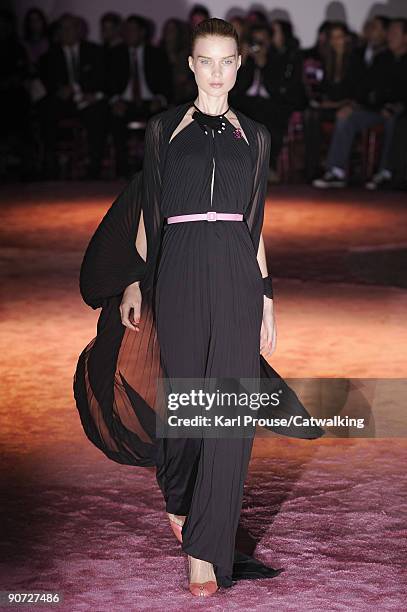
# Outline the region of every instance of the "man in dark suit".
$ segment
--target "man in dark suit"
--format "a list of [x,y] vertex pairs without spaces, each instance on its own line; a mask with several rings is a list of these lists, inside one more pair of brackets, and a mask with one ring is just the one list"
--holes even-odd
[[109,49],[114,47],[123,42],[122,37],[122,18],[118,13],[112,12],[107,13],[103,14],[100,20],[100,34],[103,46],[105,51]]
[[322,177],[313,181],[313,185],[318,188],[339,187],[346,187],[350,154],[355,135],[376,125],[383,125],[384,133],[381,157],[378,171],[365,187],[375,189],[390,181],[389,154],[395,128],[398,118],[407,106],[407,19],[393,19],[388,29],[388,50],[376,54],[370,67],[366,67],[357,84],[355,100],[350,106],[341,108],[341,114],[337,119],[326,162],[326,172]]
[[377,15],[368,22],[366,32],[366,40],[364,44],[354,50],[355,56],[358,57],[366,68],[372,67],[376,56],[380,53],[387,49],[387,36],[390,23],[390,18],[381,15]]
[[55,127],[60,119],[64,118],[79,117],[87,132],[90,162],[88,172],[89,178],[95,178],[99,175],[104,143],[107,108],[104,92],[104,66],[102,49],[99,45],[80,39],[79,23],[76,17],[72,15],[66,14],[60,20],[60,44],[54,45],[43,57],[40,64],[41,76],[47,91],[47,95],[43,108],[43,122],[48,159],[52,168],[57,135]]
[[[17,144],[17,151],[21,159],[21,165],[22,177],[29,177],[33,165],[32,162],[34,141],[30,121],[30,100],[24,83],[29,74],[29,63],[26,51],[22,44],[18,41],[13,13],[6,9],[0,9],[0,103],[1,107],[0,120],[0,135],[3,145],[13,150]],[[7,170],[6,155],[1,166],[0,174]]]
[[108,58],[106,93],[109,99],[111,127],[115,144],[118,175],[128,175],[127,148],[128,125],[130,121],[144,120],[168,106],[168,101],[171,97],[171,71],[166,52],[150,44],[149,25],[144,18],[136,15],[132,15],[127,18],[124,28],[124,36],[125,44],[118,44],[110,50]]
[[277,174],[277,163],[290,117],[292,112],[303,103],[304,93],[302,82],[302,60],[297,43],[293,37],[287,36],[283,48],[278,48],[273,44],[274,32],[267,24],[253,26],[250,33],[249,45],[245,60],[239,69],[235,85],[230,94],[231,101],[234,106],[252,118],[264,123],[271,133],[270,168],[269,180],[275,181]]

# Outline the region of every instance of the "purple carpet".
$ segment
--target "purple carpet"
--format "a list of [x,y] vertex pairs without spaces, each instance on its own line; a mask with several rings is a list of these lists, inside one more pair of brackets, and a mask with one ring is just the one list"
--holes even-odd
[[[0,590],[60,591],[65,601],[55,608],[64,612],[171,611],[202,609],[292,612],[373,611],[407,611],[406,549],[407,499],[406,481],[407,441],[402,439],[338,439],[327,437],[313,442],[274,436],[256,439],[246,487],[236,547],[282,572],[274,578],[240,582],[201,602],[187,591],[186,559],[168,524],[153,470],[121,466],[106,459],[84,436],[72,395],[72,378],[78,354],[93,337],[98,314],[82,303],[78,288],[79,265],[89,237],[119,188],[118,184],[83,184],[9,186],[0,209],[0,268],[4,274],[1,327],[4,348],[0,353],[1,387],[0,467],[2,546]],[[276,276],[277,349],[270,362],[283,377],[407,377],[406,289],[386,283],[354,282],[361,261],[347,265],[346,252],[358,245],[380,246],[405,243],[407,209],[401,194],[365,194],[348,190],[333,197],[305,189],[275,191],[265,219],[265,240],[272,254],[272,268]],[[336,263],[325,270],[327,259],[333,252]],[[48,610],[52,607],[36,605],[22,609]]]
[[[238,549],[255,556],[266,564],[285,570],[276,578],[239,582],[211,598],[210,608],[216,610],[367,610],[405,610],[405,513],[406,491],[402,489],[407,451],[405,441],[334,440],[330,439],[312,442],[287,440],[273,436],[260,440],[251,463],[237,540]],[[115,465],[81,439],[76,443],[49,448],[40,455],[34,453],[22,458],[19,465],[10,461],[3,475],[7,499],[2,504],[7,513],[3,523],[5,529],[1,590],[57,590],[65,596],[59,610],[185,610],[209,604],[194,599],[187,590],[186,557],[167,524],[162,501],[152,470]],[[260,457],[267,451],[269,458]]]

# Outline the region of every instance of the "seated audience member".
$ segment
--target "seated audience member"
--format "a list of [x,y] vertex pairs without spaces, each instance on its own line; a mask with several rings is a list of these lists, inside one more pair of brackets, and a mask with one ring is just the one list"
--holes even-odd
[[149,43],[149,24],[143,17],[133,15],[128,17],[124,25],[124,35],[125,45],[120,44],[111,50],[108,71],[108,81],[109,103],[111,111],[111,125],[116,153],[116,165],[119,176],[127,176],[129,171],[127,149],[128,123],[132,121],[146,120],[152,115],[167,107],[172,94],[171,87],[171,69],[166,53],[162,50]]
[[46,53],[49,47],[48,28],[46,19],[44,14],[39,8],[30,8],[27,12],[24,17],[23,27],[24,43],[29,63],[29,74],[32,79],[38,78],[38,67],[40,57]]
[[338,22],[331,22],[328,33],[327,47],[321,60],[321,76],[317,87],[307,90],[310,96],[309,105],[304,114],[305,162],[305,172],[307,180],[312,180],[319,170],[321,139],[321,123],[326,122],[334,122],[343,107],[347,107],[354,99],[356,86],[361,70],[361,60],[353,53],[348,29],[345,24]]
[[112,12],[103,14],[100,20],[100,32],[102,44],[105,50],[110,49],[118,45],[123,44],[122,29],[122,19],[119,14]]
[[105,135],[106,107],[103,90],[104,84],[104,73],[102,49],[99,45],[80,39],[80,25],[76,17],[66,13],[60,20],[60,42],[52,46],[41,62],[41,75],[47,91],[47,98],[43,108],[42,124],[44,128],[47,158],[47,173],[54,177],[57,169],[55,165],[55,152],[58,122],[62,119],[79,118],[87,132],[89,152],[88,178],[95,178],[99,176]]
[[364,40],[363,44],[356,49],[355,53],[360,59],[367,68],[372,65],[376,56],[383,51],[387,49],[387,39],[388,29],[390,22],[390,18],[378,15],[369,20],[365,27]]
[[205,20],[210,18],[210,13],[207,7],[201,4],[194,4],[188,14],[188,24],[191,30],[200,23]]
[[287,22],[275,21],[272,28],[267,25],[259,24],[252,27],[250,31],[248,53],[244,62],[239,69],[235,85],[231,92],[230,97],[232,105],[254,119],[264,123],[268,128],[271,134],[271,145],[269,181],[277,181],[277,166],[278,158],[291,113],[303,103],[302,63],[298,45],[292,34],[291,26]]
[[324,64],[325,58],[329,45],[328,41],[330,21],[324,21],[318,28],[317,40],[313,46],[302,51],[303,67],[303,78],[306,96],[309,100],[316,99],[320,96],[320,89],[324,74]]
[[117,83],[116,81],[117,75],[115,71],[117,63],[116,56],[123,57],[127,56],[127,48],[123,40],[123,22],[120,14],[110,12],[103,14],[100,20],[100,36],[102,44],[104,60],[104,69],[105,79],[104,92],[108,101],[117,93]]
[[388,51],[384,51],[375,56],[370,67],[364,69],[357,85],[355,98],[355,102],[341,109],[341,113],[337,120],[326,163],[326,171],[322,178],[316,179],[313,183],[317,188],[336,187],[342,187],[346,185],[349,160],[352,145],[355,135],[363,130],[380,124],[384,125],[384,133],[380,164],[378,171],[371,180],[378,185],[390,179],[391,174],[389,169],[388,154],[396,121],[399,114],[403,112],[407,99],[406,87],[407,83],[407,19],[393,19],[388,30]]
[[255,9],[248,11],[244,20],[249,24],[249,28],[255,25],[262,25],[269,26],[269,20],[267,14],[263,11]]
[[322,63],[324,59],[328,44],[329,33],[331,22],[327,20],[323,21],[318,28],[317,34],[317,38],[313,46],[302,51],[303,60],[305,61],[309,58],[313,59]]
[[117,67],[118,60],[115,58],[125,58],[128,54],[127,47],[124,42],[123,37],[123,22],[121,16],[115,13],[109,12],[101,16],[100,23],[100,35],[103,50],[105,71],[105,87],[104,91],[109,101],[113,95],[117,93],[117,84],[118,76],[115,71]]
[[382,181],[374,178],[366,184],[367,188],[373,190],[391,187],[397,189],[407,190],[407,110],[405,110],[397,118],[387,158],[388,161],[387,166],[388,174],[382,177]]
[[[30,171],[30,154],[32,150],[32,137],[30,123],[30,99],[25,84],[28,74],[28,59],[24,46],[19,42],[16,31],[14,14],[3,8],[0,12],[0,102],[1,106],[0,121],[0,135],[3,147],[7,145],[6,149],[13,150],[22,159],[21,168],[24,179]],[[3,159],[3,169],[7,164]]]
[[40,134],[38,133],[39,121],[42,105],[46,96],[46,89],[41,79],[40,70],[40,62],[41,58],[48,50],[50,45],[49,41],[48,26],[46,18],[43,12],[37,8],[31,8],[26,12],[23,22],[23,43],[27,54],[28,66],[27,77],[25,81],[25,85],[30,97],[31,105],[30,120],[33,144],[31,154],[33,175],[38,175],[41,171],[41,164],[43,149]]
[[243,41],[246,35],[247,30],[248,28],[248,24],[246,20],[241,16],[239,15],[235,15],[237,16],[232,16],[229,20],[229,21],[234,27],[238,35],[240,41]]
[[187,24],[183,21],[173,18],[169,18],[163,25],[161,40],[159,46],[167,55],[171,68],[172,91],[171,104],[180,104],[194,99],[197,94],[196,82],[193,73],[190,69],[188,64],[189,46],[189,29]]

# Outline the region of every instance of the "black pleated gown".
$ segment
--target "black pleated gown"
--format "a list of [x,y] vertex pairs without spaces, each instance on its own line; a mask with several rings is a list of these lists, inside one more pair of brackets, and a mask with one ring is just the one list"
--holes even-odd
[[[210,221],[202,220],[165,225],[156,285],[156,323],[163,367],[170,378],[260,378],[259,348],[263,305],[263,285],[260,270],[248,228],[244,221]],[[164,439],[157,478],[166,500],[166,511],[187,516],[183,531],[183,550],[193,556],[216,564],[217,578],[232,576],[235,536],[239,518],[244,484],[253,440],[249,438],[207,438],[199,439]],[[243,214],[250,195],[252,166],[249,145],[243,137],[236,139],[234,126],[225,118],[225,130],[207,129],[205,133],[195,119],[174,136],[169,145],[163,182],[162,209],[164,217],[211,211]]]
[[[195,119],[170,139],[191,105],[186,103],[153,116],[147,124],[143,169],[135,175],[109,208],[90,240],[81,265],[79,284],[83,301],[94,309],[101,308],[96,335],[85,347],[79,356],[73,379],[73,390],[82,425],[89,440],[111,460],[130,466],[155,467],[158,483],[163,493],[168,512],[187,516],[183,531],[183,550],[193,556],[213,563],[219,585],[231,586],[233,579],[270,577],[279,572],[235,550],[235,536],[241,508],[243,488],[252,446],[252,437],[163,438],[157,435],[157,422],[163,414],[157,382],[162,379],[260,379],[260,392],[271,393],[277,387],[281,393],[279,404],[260,408],[259,417],[289,420],[288,426],[274,423],[264,427],[282,435],[306,439],[317,439],[325,433],[318,425],[310,424],[298,427],[292,418],[308,419],[310,415],[296,394],[259,352],[263,302],[263,285],[257,259],[266,196],[270,137],[266,127],[233,108],[248,140],[237,137],[234,126],[226,119],[225,130],[205,133]],[[120,306],[126,286],[139,280],[142,298],[140,330],[137,334],[121,323]],[[166,225],[166,217],[181,214],[210,212],[244,213],[244,221],[193,221]],[[147,240],[147,259],[142,258],[135,245],[142,210]]]

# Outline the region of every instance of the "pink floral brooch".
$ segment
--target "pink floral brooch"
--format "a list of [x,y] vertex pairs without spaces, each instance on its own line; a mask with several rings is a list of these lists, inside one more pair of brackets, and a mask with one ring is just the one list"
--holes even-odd
[[239,139],[243,138],[243,136],[242,132],[240,128],[236,128],[233,132],[233,135],[235,139]]

